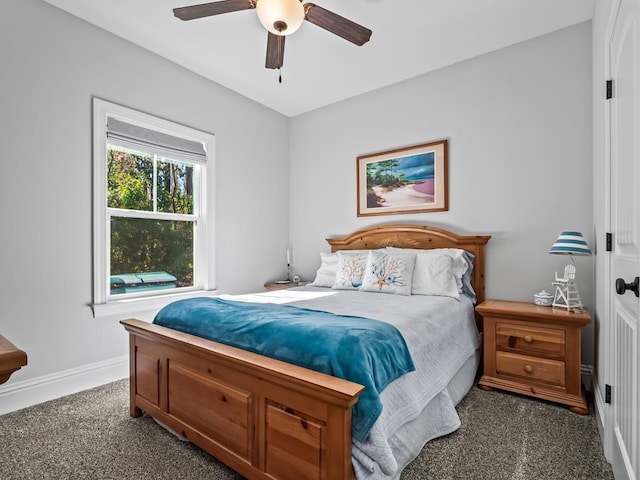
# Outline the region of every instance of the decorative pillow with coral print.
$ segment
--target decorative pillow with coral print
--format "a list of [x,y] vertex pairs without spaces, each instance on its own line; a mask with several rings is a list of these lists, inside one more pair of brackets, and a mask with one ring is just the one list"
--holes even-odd
[[[338,253],[328,253],[320,252],[321,262],[321,267],[317,270],[315,280],[310,284],[317,287],[327,287],[331,288],[335,283],[338,266]],[[363,253],[367,257],[369,250],[350,250],[349,253]]]
[[332,288],[337,289],[343,289],[358,290],[362,284],[362,280],[365,270],[369,253],[368,251],[338,251],[338,262],[335,282]]
[[412,278],[416,257],[416,253],[392,253],[381,250],[378,251],[370,251],[362,284],[361,290],[371,292],[375,292],[388,293],[402,295],[411,295]]

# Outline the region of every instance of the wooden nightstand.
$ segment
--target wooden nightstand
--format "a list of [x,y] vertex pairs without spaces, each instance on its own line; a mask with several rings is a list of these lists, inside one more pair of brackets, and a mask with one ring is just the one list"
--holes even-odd
[[290,281],[286,282],[282,281],[269,281],[264,284],[264,287],[268,290],[274,291],[275,290],[280,290],[285,289],[302,286],[306,285],[309,282],[302,281],[296,282]]
[[491,300],[487,300],[476,307],[477,312],[483,317],[484,345],[484,372],[479,382],[480,388],[487,390],[497,388],[565,404],[575,413],[587,415],[588,411],[581,383],[581,329],[591,321],[588,313],[572,313],[562,309],[539,306],[531,303]]

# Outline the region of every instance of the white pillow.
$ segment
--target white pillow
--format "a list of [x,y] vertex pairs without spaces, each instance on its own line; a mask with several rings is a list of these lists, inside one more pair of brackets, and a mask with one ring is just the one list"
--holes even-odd
[[409,252],[388,252],[383,250],[369,251],[366,268],[361,287],[361,291],[388,293],[402,295],[411,295],[412,289],[412,277],[417,254]]
[[332,287],[335,282],[338,265],[338,257],[337,253],[328,253],[320,252],[321,264],[311,285],[319,287]]
[[[417,249],[404,249],[393,247],[387,247],[388,251],[398,251],[415,252],[417,256],[412,281],[412,294],[425,295],[436,295],[451,296],[457,299],[462,291],[463,283],[463,276],[468,268],[468,264],[464,257],[464,249],[444,248],[427,250]],[[456,286],[456,295],[451,294],[449,286],[450,279],[446,275],[444,270],[448,265],[450,269],[450,273]],[[451,258],[451,262],[446,262],[446,260],[438,260],[444,257]],[[430,282],[436,283],[433,287],[425,286]],[[434,291],[443,293],[422,293],[425,292],[434,292]]]
[[459,288],[457,282],[457,278],[454,274],[454,259],[448,255],[435,256],[427,261],[423,256],[418,267],[419,254],[416,260],[416,269],[420,269],[419,275],[414,272],[412,284],[412,294],[417,295],[423,295],[446,296],[459,299]]
[[454,274],[459,292],[462,292],[463,284],[463,277],[467,270],[469,265],[464,257],[465,252],[463,249],[449,248],[440,248],[442,249],[429,250],[432,252],[436,252],[436,255],[442,254],[446,254],[451,256],[453,260],[452,266],[454,270]]
[[332,288],[337,289],[343,289],[358,290],[362,284],[362,280],[367,262],[368,255],[368,251],[356,250],[337,251],[338,258],[336,278]]

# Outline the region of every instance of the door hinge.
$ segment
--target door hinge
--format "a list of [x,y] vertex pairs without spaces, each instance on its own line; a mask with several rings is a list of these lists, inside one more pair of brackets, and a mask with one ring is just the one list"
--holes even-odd
[[611,404],[611,386],[607,384],[605,386],[605,403],[607,404]]
[[613,240],[612,233],[608,232],[606,234],[606,251],[609,252],[613,251]]
[[607,80],[606,83],[606,99],[610,99],[613,98],[613,80]]

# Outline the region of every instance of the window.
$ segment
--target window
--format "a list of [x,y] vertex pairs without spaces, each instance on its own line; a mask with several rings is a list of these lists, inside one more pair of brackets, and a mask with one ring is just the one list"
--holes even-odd
[[206,188],[207,178],[213,168],[212,161],[213,136],[202,132],[98,99],[94,100],[94,306],[125,300],[205,290],[212,287],[211,233],[208,228],[212,220],[207,213]]

